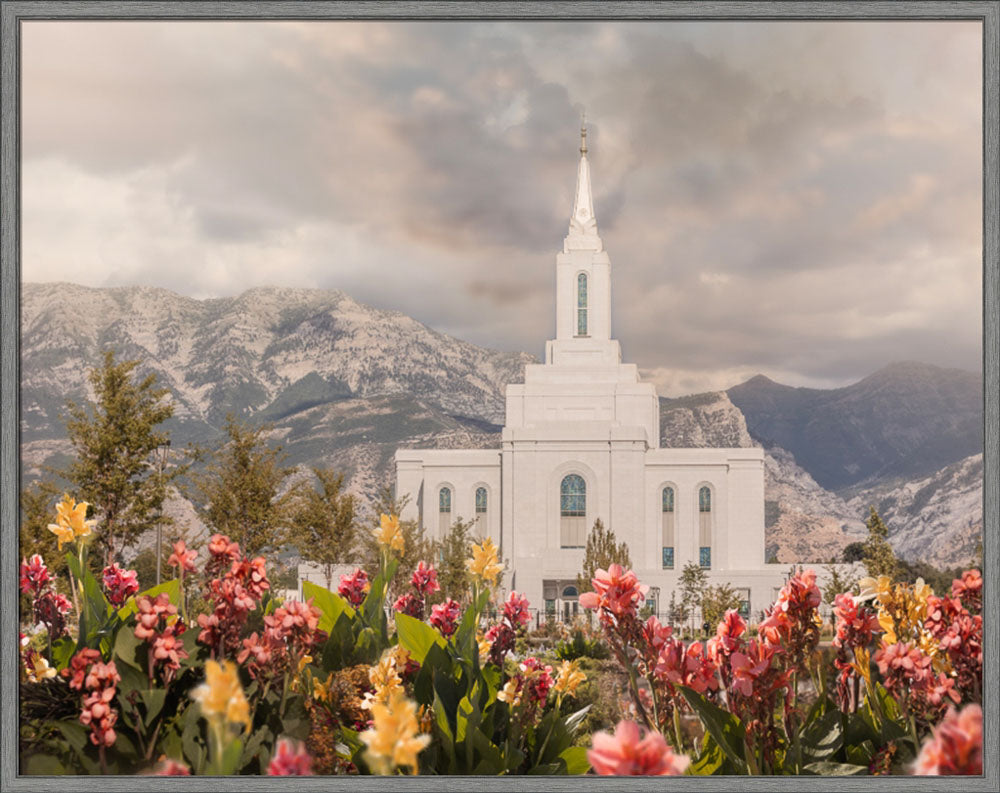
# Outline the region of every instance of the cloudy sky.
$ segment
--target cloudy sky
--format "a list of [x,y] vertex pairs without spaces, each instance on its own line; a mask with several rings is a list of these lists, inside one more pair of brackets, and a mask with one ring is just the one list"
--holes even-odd
[[825,387],[850,383],[895,360],[981,369],[981,29],[977,23],[722,23],[360,23],[28,22],[22,39],[22,278],[26,281],[70,281],[94,286],[155,285],[196,297],[235,295],[253,285],[340,288],[364,303],[404,312],[442,331],[479,344],[537,354],[554,334],[554,262],[567,228],[575,177],[580,111],[586,110],[597,219],[613,268],[613,330],[625,353],[667,396],[730,386],[759,371],[788,384]]

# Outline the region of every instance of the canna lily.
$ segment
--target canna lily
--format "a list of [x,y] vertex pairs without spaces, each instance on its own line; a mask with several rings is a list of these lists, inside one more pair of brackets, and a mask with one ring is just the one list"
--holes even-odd
[[588,759],[597,775],[682,775],[691,761],[686,755],[676,755],[659,732],[651,731],[642,737],[637,723],[623,720],[619,722],[613,735],[605,732],[593,733],[592,747],[587,753]]
[[372,709],[376,703],[385,704],[391,699],[392,695],[398,691],[402,692],[402,681],[397,670],[397,660],[394,648],[385,651],[376,665],[372,666],[369,671],[369,680],[375,691],[366,693],[361,707],[365,709]]
[[577,660],[571,661],[563,661],[557,669],[557,677],[553,689],[559,697],[575,695],[576,689],[587,679],[585,673],[579,669],[579,664]]
[[59,551],[65,543],[90,536],[96,524],[96,520],[86,520],[86,514],[89,502],[76,502],[67,492],[60,503],[56,505],[57,513],[57,523],[48,525],[48,529],[56,535]]
[[384,548],[402,553],[405,548],[405,539],[399,525],[398,517],[394,515],[381,514],[380,519],[380,528],[374,531],[374,536],[379,545]]
[[466,561],[466,565],[473,576],[491,585],[495,584],[498,576],[503,571],[503,565],[499,563],[497,554],[498,550],[488,536],[480,545],[472,545],[473,557]]
[[240,684],[236,666],[229,660],[224,661],[224,665],[210,659],[205,665],[206,682],[193,690],[192,696],[200,703],[203,715],[210,720],[221,720],[245,725],[248,730],[251,725],[248,704]]
[[364,756],[373,772],[384,775],[391,774],[396,767],[411,768],[415,774],[418,770],[418,755],[431,740],[431,735],[421,734],[416,705],[406,697],[401,688],[392,692],[388,702],[377,702],[372,705],[372,727],[358,735],[367,746]]

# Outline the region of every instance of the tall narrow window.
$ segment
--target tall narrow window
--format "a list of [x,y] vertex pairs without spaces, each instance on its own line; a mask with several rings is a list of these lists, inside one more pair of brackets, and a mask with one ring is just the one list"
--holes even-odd
[[451,527],[451,514],[452,510],[451,495],[452,497],[451,489],[447,487],[442,487],[439,492],[439,538],[443,539],[447,534]]
[[670,486],[662,488],[662,565],[663,569],[674,569],[674,489]]
[[704,568],[711,568],[712,524],[712,495],[711,490],[708,486],[704,486],[699,489],[699,543],[700,547],[699,560],[700,566]]
[[577,336],[588,336],[588,281],[586,273],[579,273],[577,280]]
[[568,548],[583,548],[586,544],[586,483],[580,475],[570,474],[563,478],[560,489],[560,525],[561,547]]
[[489,531],[488,510],[488,495],[485,487],[478,487],[475,492],[475,507],[477,526],[481,537],[486,537]]

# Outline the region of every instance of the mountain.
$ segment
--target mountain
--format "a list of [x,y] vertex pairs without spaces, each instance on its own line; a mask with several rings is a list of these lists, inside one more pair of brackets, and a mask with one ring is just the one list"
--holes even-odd
[[981,374],[905,361],[892,364],[848,387],[827,390],[789,387],[759,375],[726,391],[732,401],[744,413],[751,436],[767,445],[777,445],[793,453],[797,462],[824,488],[832,490],[899,477],[910,479],[931,475],[946,466],[983,451],[983,387]]

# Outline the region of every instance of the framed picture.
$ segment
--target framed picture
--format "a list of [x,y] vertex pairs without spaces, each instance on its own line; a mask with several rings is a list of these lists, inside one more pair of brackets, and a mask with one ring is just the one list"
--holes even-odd
[[10,2],[2,2],[2,576],[2,790],[54,790],[68,774],[81,789],[197,787],[206,774],[220,790],[306,784],[331,789],[520,789],[516,775],[539,775],[538,789],[752,789],[891,786],[877,776],[909,776],[907,788],[985,790],[997,787],[998,341],[998,4],[854,3],[168,3]]

